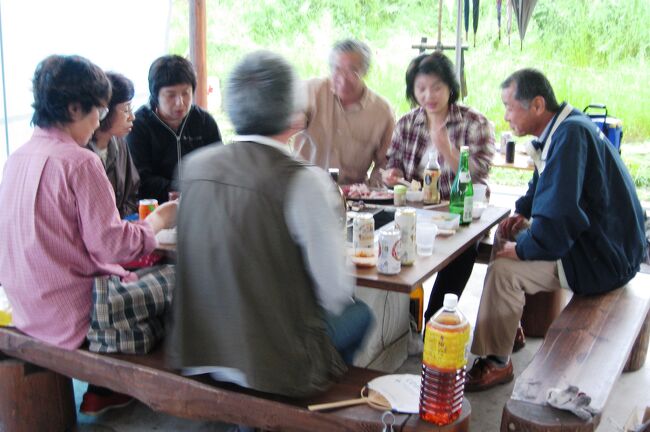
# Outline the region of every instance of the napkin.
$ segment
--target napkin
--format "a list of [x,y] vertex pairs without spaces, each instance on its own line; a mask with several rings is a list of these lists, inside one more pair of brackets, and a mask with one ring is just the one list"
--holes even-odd
[[414,374],[393,374],[376,378],[368,382],[368,388],[381,394],[390,404],[393,411],[403,413],[409,413],[414,414],[419,413],[419,400],[421,376]]

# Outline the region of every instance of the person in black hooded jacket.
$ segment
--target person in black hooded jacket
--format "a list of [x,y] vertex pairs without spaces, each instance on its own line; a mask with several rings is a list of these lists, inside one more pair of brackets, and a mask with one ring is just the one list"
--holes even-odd
[[[135,114],[132,131],[127,138],[129,149],[140,176],[141,182],[138,195],[140,199],[156,198],[160,204],[168,200],[169,192],[180,190],[174,178],[176,168],[182,157],[196,149],[212,143],[221,142],[221,135],[215,120],[208,112],[193,104],[193,97],[197,81],[192,64],[184,58],[177,55],[166,55],[155,60],[150,67],[148,78],[150,94],[149,103],[139,108]],[[182,179],[182,172],[177,172],[176,180]]]

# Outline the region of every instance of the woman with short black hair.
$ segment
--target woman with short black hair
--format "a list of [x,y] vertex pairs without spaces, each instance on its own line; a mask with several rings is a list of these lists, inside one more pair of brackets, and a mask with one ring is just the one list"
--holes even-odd
[[[400,178],[422,181],[423,172],[430,153],[440,164],[439,192],[442,200],[448,200],[459,162],[461,146],[468,145],[470,152],[470,172],[473,183],[486,183],[494,151],[494,132],[492,124],[478,111],[458,103],[460,90],[452,62],[441,52],[420,55],[411,61],[406,72],[406,96],[414,108],[397,122],[387,155],[389,159],[383,179],[386,184],[394,186]],[[442,306],[445,293],[454,293],[460,296],[470,276],[477,254],[477,247],[471,247],[438,273],[425,315],[426,321]]]
[[140,199],[157,199],[159,203],[167,201],[171,191],[179,191],[178,185],[173,177],[182,178],[182,172],[175,172],[182,157],[194,150],[209,144],[221,142],[221,136],[216,121],[208,112],[193,104],[194,93],[197,85],[196,77],[192,64],[183,57],[176,55],[166,55],[155,60],[150,67],[148,79],[150,92],[149,103],[139,108],[135,114],[132,131],[127,137],[128,145],[141,179],[139,194]]

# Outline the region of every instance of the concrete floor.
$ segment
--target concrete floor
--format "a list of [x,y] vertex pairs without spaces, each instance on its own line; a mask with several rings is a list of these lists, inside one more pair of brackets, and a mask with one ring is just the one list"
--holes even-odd
[[[104,414],[95,418],[79,415],[78,420],[80,432],[137,432],[152,431],[163,432],[182,431],[211,432],[237,430],[230,425],[191,421],[156,413],[141,403],[135,402],[125,408]],[[598,432],[613,432],[624,431],[623,426],[630,415],[635,408],[643,409],[650,406],[650,361],[647,361],[644,367],[639,371],[622,375],[615,387],[602,418]],[[514,382],[482,393],[467,394],[472,406],[471,432],[493,432],[499,430],[502,410],[512,391]],[[486,266],[477,264],[466,289],[460,301],[459,307],[473,325],[476,317]],[[526,367],[541,344],[541,339],[533,339],[529,338],[525,348],[512,356],[516,376]],[[397,372],[419,374],[421,367],[421,356],[411,356]],[[78,407],[86,384],[75,381],[75,393]],[[431,282],[424,287],[426,291],[430,290]],[[470,364],[474,361],[471,357]]]
[[[142,403],[136,402],[125,408],[104,414],[95,418],[79,415],[78,420],[80,432],[142,432],[148,431],[167,432],[183,431],[198,432],[234,431],[238,428],[229,425],[191,421],[156,413]],[[607,405],[597,432],[624,432],[624,425],[634,410],[642,410],[650,406],[650,359],[640,371],[623,374],[617,382]],[[471,432],[493,432],[499,430],[502,410],[512,391],[515,382],[485,392],[468,394],[472,407]],[[472,325],[475,321],[487,265],[476,264],[459,306]],[[526,367],[541,344],[541,339],[528,339],[524,349],[512,356],[516,377]],[[511,208],[513,201],[525,191],[521,188],[494,187],[491,204]],[[398,372],[419,374],[421,369],[421,356],[417,355],[409,357]],[[84,383],[75,381],[75,393],[78,407],[86,387]],[[431,290],[432,280],[424,284],[427,293]],[[469,365],[474,361],[470,357]]]

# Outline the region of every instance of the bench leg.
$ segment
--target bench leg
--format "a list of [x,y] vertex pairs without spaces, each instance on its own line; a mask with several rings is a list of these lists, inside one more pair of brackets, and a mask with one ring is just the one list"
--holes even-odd
[[76,410],[73,391],[72,379],[18,360],[0,356],[0,420],[0,429],[15,432],[47,431],[61,432],[75,429],[76,421]]
[[632,372],[640,369],[644,365],[648,350],[650,335],[650,311],[646,317],[645,321],[631,351],[626,364],[623,370],[625,372]]
[[525,294],[526,299],[521,321],[525,336],[536,337],[544,337],[548,329],[554,320],[560,313],[565,305],[565,291],[562,289],[550,292],[540,292],[533,295]]

